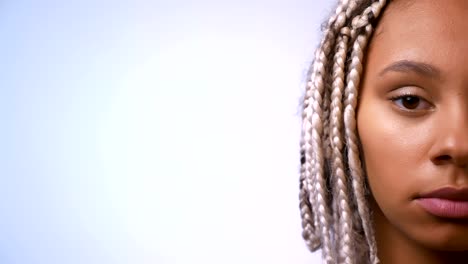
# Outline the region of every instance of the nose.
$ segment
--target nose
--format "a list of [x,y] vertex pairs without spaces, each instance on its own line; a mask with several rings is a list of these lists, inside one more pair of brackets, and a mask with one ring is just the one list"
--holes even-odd
[[431,157],[432,162],[437,165],[452,164],[458,167],[468,167],[468,111],[462,114],[460,110],[456,112],[444,117],[436,128],[438,137],[433,149]]

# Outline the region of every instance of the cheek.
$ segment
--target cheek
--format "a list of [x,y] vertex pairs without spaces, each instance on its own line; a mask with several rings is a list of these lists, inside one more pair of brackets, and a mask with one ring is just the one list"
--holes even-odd
[[362,144],[362,159],[365,166],[367,178],[373,197],[378,207],[383,214],[384,227],[395,233],[400,234],[429,248],[448,250],[468,249],[468,227],[466,223],[458,225],[451,222],[444,222],[436,220],[425,212],[415,203],[414,198],[426,187],[437,181],[432,163],[430,159],[429,150],[434,143],[437,135],[434,133],[441,121],[434,118],[423,120],[410,119],[401,116],[382,101],[374,100],[363,101],[361,103],[357,118],[357,124],[359,137]]
[[362,145],[363,156],[369,184],[373,195],[379,205],[384,213],[387,208],[394,207],[398,207],[409,201],[419,190],[420,177],[424,177],[422,172],[427,150],[428,141],[428,137],[421,137],[420,130],[424,130],[423,125],[413,126],[409,126],[400,120],[392,110],[382,106],[370,107],[373,105],[362,108],[358,116],[358,131]]

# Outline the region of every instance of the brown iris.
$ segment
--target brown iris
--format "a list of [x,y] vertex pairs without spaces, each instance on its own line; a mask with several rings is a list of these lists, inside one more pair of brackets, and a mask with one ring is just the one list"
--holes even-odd
[[406,96],[402,98],[402,104],[405,108],[409,109],[413,109],[417,108],[420,103],[420,98],[413,96]]

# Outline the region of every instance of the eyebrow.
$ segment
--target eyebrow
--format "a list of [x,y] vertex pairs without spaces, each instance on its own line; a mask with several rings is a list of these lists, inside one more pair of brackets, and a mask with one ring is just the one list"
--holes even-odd
[[440,79],[441,71],[436,67],[430,64],[408,60],[401,60],[391,64],[384,69],[379,73],[379,76],[382,76],[388,72],[411,72],[428,77]]

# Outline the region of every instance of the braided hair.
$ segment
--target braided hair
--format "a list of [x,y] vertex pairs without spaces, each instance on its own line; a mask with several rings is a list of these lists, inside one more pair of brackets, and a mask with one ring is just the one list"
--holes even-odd
[[302,120],[300,186],[300,208],[304,239],[311,252],[321,248],[324,263],[378,263],[377,250],[368,202],[368,194],[364,171],[360,158],[359,140],[356,127],[356,111],[359,85],[362,72],[364,51],[370,38],[377,19],[387,4],[387,0],[340,0],[335,12],[324,27],[323,38],[315,54],[314,60],[310,68],[303,104]]

